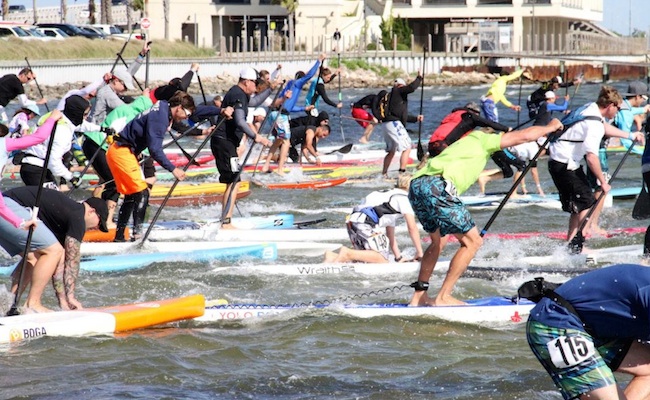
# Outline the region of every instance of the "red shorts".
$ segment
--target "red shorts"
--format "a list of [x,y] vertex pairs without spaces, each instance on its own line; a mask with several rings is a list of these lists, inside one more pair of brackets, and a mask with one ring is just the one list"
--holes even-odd
[[366,128],[373,120],[374,119],[370,112],[369,113],[366,109],[360,108],[352,108],[351,113],[352,117],[355,118],[356,122],[364,128]]

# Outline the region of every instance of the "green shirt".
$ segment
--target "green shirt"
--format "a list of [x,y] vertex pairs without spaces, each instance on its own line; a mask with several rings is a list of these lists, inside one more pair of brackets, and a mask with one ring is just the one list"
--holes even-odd
[[[124,126],[142,112],[147,110],[152,107],[153,103],[148,96],[139,96],[131,103],[119,106],[110,112],[102,123],[101,127],[112,127],[118,134],[124,127]],[[108,144],[105,140],[105,134],[101,132],[84,132],[84,135],[89,139],[94,141],[97,145],[101,145],[104,150],[108,150]]]
[[452,144],[437,156],[429,160],[425,166],[415,172],[413,179],[426,175],[431,176],[439,175],[453,183],[456,188],[458,195],[464,193],[471,185],[475,183],[490,157],[495,152],[501,149],[500,145],[501,141],[501,134],[488,134],[481,131],[474,131],[465,137]]

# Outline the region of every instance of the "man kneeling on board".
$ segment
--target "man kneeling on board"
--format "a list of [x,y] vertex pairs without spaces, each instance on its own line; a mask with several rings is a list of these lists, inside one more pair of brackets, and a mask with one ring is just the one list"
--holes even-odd
[[[398,180],[398,187],[394,189],[371,192],[364,200],[362,204],[355,207],[352,213],[347,218],[347,230],[354,249],[342,246],[338,254],[329,251],[325,253],[325,262],[349,262],[356,261],[372,263],[387,263],[390,259],[390,253],[392,252],[397,262],[406,261],[402,256],[395,237],[395,226],[399,217],[403,217],[406,222],[411,239],[416,249],[416,260],[421,259],[423,254],[418,226],[406,191],[409,185],[410,177],[402,174]],[[380,229],[385,227],[385,235]]]
[[[478,178],[491,155],[502,149],[535,140],[562,128],[562,123],[555,118],[546,126],[533,127],[503,134],[490,134],[477,130],[449,146],[438,155],[427,162],[424,167],[416,171],[410,184],[409,199],[418,219],[432,240],[423,256],[417,281],[411,284],[415,292],[410,302],[410,306],[443,305],[459,305],[465,303],[452,297],[453,286],[464,272],[482,244],[482,238],[469,212],[459,196],[469,188]],[[429,280],[446,240],[446,234],[452,234],[458,238],[461,246],[452,259],[445,280],[435,299],[428,298],[426,291],[429,287]]]
[[[99,198],[91,197],[80,204],[59,191],[43,188],[41,199],[38,210],[38,218],[43,221],[43,224],[63,247],[65,256],[60,258],[52,279],[53,284],[61,310],[82,309],[82,305],[75,297],[76,282],[80,267],[80,247],[86,230],[99,229],[104,232],[108,232],[106,225],[108,209],[105,201]],[[19,206],[32,208],[35,206],[38,187],[32,186],[13,188],[3,193],[7,202],[11,201]],[[21,291],[29,284],[33,273],[33,265],[28,264],[28,269],[23,275],[25,282],[20,285]],[[19,267],[12,274],[12,293],[16,291],[20,274]]]

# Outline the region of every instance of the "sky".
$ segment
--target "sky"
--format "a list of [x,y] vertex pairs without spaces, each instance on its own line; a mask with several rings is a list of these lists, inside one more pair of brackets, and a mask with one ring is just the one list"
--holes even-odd
[[[650,0],[603,0],[604,15],[602,25],[607,28],[627,36],[631,32],[630,27],[630,16],[632,29],[637,29],[647,31],[650,29],[650,19],[647,18],[650,14]],[[37,0],[38,6],[42,7],[59,6],[61,0]],[[32,5],[32,0],[9,0],[9,4],[14,5],[24,5],[30,9]],[[88,0],[67,0],[69,4],[85,4]],[[632,9],[632,13],[630,14],[630,5]],[[99,0],[95,2],[99,5]]]
[[623,35],[628,35],[630,32],[630,5],[632,9],[631,18],[632,30],[637,29],[642,30],[647,32],[650,28],[650,19],[647,18],[650,13],[650,0],[604,0],[603,6],[604,10],[604,15],[602,25],[607,28]]

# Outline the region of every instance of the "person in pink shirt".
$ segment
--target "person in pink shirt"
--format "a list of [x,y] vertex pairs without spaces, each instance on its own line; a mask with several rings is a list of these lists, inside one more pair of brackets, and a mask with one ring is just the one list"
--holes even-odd
[[[24,308],[30,312],[44,312],[51,311],[42,305],[41,298],[46,285],[50,281],[57,266],[63,254],[63,249],[54,235],[44,224],[38,224],[35,215],[11,199],[5,198],[0,194],[0,244],[12,257],[18,254],[27,258],[27,262],[34,267],[31,279],[32,284]],[[34,134],[16,138],[7,137],[8,129],[5,125],[0,125],[0,166],[5,167],[12,151],[22,150],[45,141],[49,138],[55,123],[62,117],[62,113],[56,109],[51,114],[47,121],[36,130]],[[34,226],[30,250],[27,254],[23,254],[26,246],[28,231],[31,226]]]

